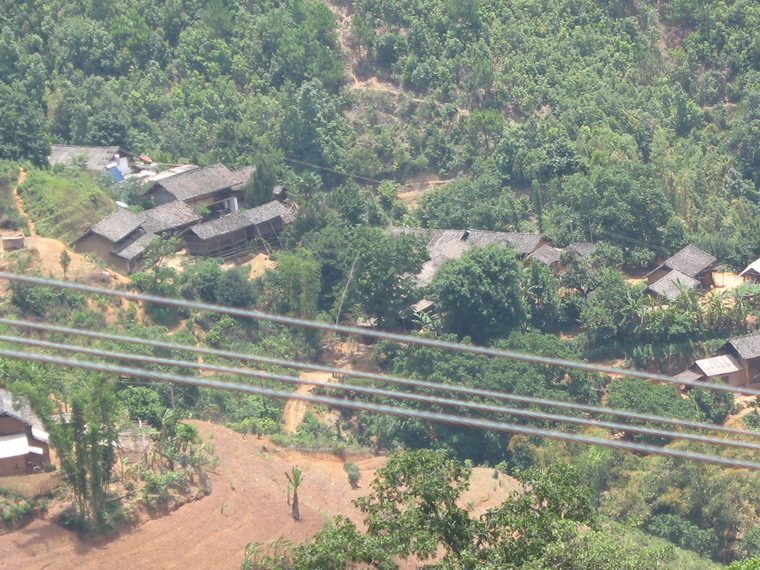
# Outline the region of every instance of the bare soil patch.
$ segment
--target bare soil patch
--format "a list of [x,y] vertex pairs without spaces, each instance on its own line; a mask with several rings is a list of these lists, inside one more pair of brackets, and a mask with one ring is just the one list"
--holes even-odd
[[423,194],[430,189],[447,183],[453,181],[453,179],[443,179],[434,173],[424,172],[409,178],[399,187],[397,197],[405,204],[407,208],[412,209],[417,206]]
[[[362,471],[359,489],[352,489],[343,468],[344,457],[324,453],[312,454],[296,451],[279,450],[266,440],[240,434],[208,422],[194,422],[207,442],[214,445],[221,464],[210,474],[212,495],[183,506],[168,516],[149,521],[132,531],[109,540],[85,541],[47,519],[35,521],[23,529],[0,537],[0,568],[9,569],[48,568],[53,569],[152,568],[239,568],[246,544],[251,541],[266,543],[281,536],[298,543],[322,529],[327,519],[338,514],[346,515],[358,523],[363,518],[350,501],[367,493],[375,471],[387,462],[384,457],[352,458]],[[462,505],[475,516],[487,508],[500,504],[518,484],[512,479],[503,475],[494,480],[492,469],[475,468],[470,489],[462,498]],[[303,468],[303,482],[299,490],[302,520],[297,523],[291,516],[286,500],[287,487],[284,473],[296,465]]]

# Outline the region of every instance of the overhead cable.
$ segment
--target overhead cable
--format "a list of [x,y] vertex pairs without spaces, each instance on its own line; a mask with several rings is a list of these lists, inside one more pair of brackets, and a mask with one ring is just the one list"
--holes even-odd
[[255,386],[204,378],[196,378],[104,363],[64,358],[52,355],[0,349],[0,357],[72,367],[117,375],[134,376],[180,384],[234,391],[287,400],[296,399],[341,408],[381,413],[502,432],[555,439],[590,445],[597,445],[616,449],[655,454],[670,457],[704,462],[737,468],[760,469],[760,462],[693,452],[653,445],[634,443],[616,439],[607,439],[564,432],[463,416],[347,400],[324,396],[276,390]]
[[747,437],[760,438],[760,432],[752,430],[745,430],[714,424],[686,420],[604,407],[587,405],[574,402],[540,398],[499,391],[490,390],[368,372],[338,368],[247,353],[243,353],[127,336],[13,319],[0,318],[0,324],[66,334],[77,335],[91,338],[143,345],[168,350],[176,350],[225,358],[327,373],[336,375],[367,379],[382,382],[450,392],[471,396],[476,396],[506,401],[515,401],[533,405],[566,409],[628,418],[640,421],[648,421],[668,424],[693,429],[709,430]]
[[416,345],[493,357],[507,358],[521,361],[601,373],[626,376],[680,385],[745,395],[760,396],[760,390],[755,388],[732,386],[715,383],[691,381],[648,372],[525,353],[503,349],[459,343],[424,337],[414,336],[316,321],[264,312],[199,302],[103,288],[82,284],[4,272],[0,272],[0,278],[9,280],[62,288],[138,301],[150,302],[183,308],[214,312],[245,318],[314,329]]
[[181,368],[191,368],[277,381],[292,384],[304,384],[334,390],[349,391],[383,397],[446,406],[450,406],[491,413],[525,417],[539,420],[564,423],[637,433],[659,437],[696,441],[703,443],[760,451],[760,445],[738,440],[729,440],[682,432],[676,432],[642,426],[587,419],[581,417],[547,413],[525,409],[507,407],[442,397],[347,384],[340,384],[267,372],[193,361],[186,361],[156,357],[142,354],[115,352],[95,348],[64,344],[21,337],[0,335],[0,342],[5,342],[90,355],[109,359],[134,361]]

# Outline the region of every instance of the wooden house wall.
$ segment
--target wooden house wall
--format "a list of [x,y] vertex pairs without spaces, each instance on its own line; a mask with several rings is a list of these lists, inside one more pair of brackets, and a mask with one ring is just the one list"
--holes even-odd
[[27,456],[32,454],[28,454],[23,456],[19,456],[0,459],[0,476],[18,475],[23,474],[28,472],[27,465]]
[[2,415],[0,418],[0,436],[12,435],[20,433],[26,433],[27,428],[27,424],[14,417],[7,415]]

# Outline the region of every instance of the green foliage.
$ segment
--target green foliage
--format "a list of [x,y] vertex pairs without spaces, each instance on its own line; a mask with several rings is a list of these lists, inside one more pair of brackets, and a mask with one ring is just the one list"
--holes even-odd
[[9,85],[0,80],[0,105],[3,128],[0,134],[0,159],[21,160],[28,160],[39,167],[45,165],[50,148],[45,127],[45,117],[42,104],[29,96],[21,84]]
[[25,209],[36,223],[37,232],[41,235],[70,242],[77,238],[90,228],[95,220],[100,220],[115,209],[113,200],[90,172],[80,170],[68,169],[61,171],[55,171],[33,168],[28,171],[27,180],[19,187],[19,192],[24,202]]
[[214,296],[218,304],[235,307],[248,308],[254,305],[256,298],[254,285],[249,281],[247,268],[242,267],[225,270],[219,275],[214,286]]
[[10,229],[21,229],[26,227],[26,221],[21,215],[16,206],[13,196],[13,189],[16,185],[19,172],[17,163],[0,160],[0,227]]
[[118,392],[118,396],[120,400],[126,408],[132,420],[144,422],[153,427],[160,427],[162,418],[166,410],[162,403],[161,396],[154,390],[150,388],[141,386],[130,386]]
[[[698,418],[698,411],[693,401],[681,397],[674,385],[657,385],[645,380],[629,378],[623,378],[612,381],[608,389],[607,405],[612,408],[623,409],[663,416],[694,420]],[[668,440],[657,436],[633,434],[630,437],[636,440],[659,444],[666,442]],[[654,426],[664,428],[664,426]],[[631,420],[622,420],[626,422]]]
[[471,248],[460,259],[447,261],[437,272],[431,285],[437,305],[445,317],[444,321],[446,328],[461,337],[470,337],[475,343],[485,343],[497,338],[506,336],[512,331],[521,329],[527,318],[525,303],[522,294],[522,269],[513,250],[493,245],[483,248]]
[[343,466],[346,473],[348,477],[349,482],[354,489],[358,488],[358,483],[361,477],[361,472],[357,464],[351,461],[345,461]]

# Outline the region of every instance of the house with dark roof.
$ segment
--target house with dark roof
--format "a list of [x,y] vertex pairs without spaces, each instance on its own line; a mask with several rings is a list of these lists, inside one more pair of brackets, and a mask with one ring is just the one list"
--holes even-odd
[[0,388],[0,476],[25,474],[41,470],[45,464],[50,462],[50,458],[48,441],[49,437],[43,426],[41,421],[32,411],[27,399],[15,397],[7,390]]
[[676,270],[673,270],[666,273],[659,279],[646,287],[643,293],[658,297],[663,297],[669,301],[673,301],[685,291],[699,288],[700,282],[697,280]]
[[726,343],[720,348],[719,352],[732,357],[738,362],[741,367],[740,376],[742,386],[752,385],[760,382],[760,334],[752,335],[733,339]]
[[188,228],[183,234],[188,254],[193,255],[230,258],[240,254],[248,248],[251,241],[260,240],[263,245],[268,248],[267,243],[279,242],[278,234],[284,226],[292,221],[292,215],[287,207],[281,202],[274,200],[249,210],[239,211]]
[[654,284],[671,271],[677,271],[699,282],[699,287],[706,290],[713,287],[714,283],[712,274],[716,258],[693,245],[687,245],[647,275],[647,281],[648,285]]
[[175,201],[181,201],[194,207],[206,207],[214,214],[222,214],[236,212],[239,208],[239,203],[242,198],[242,189],[250,180],[255,172],[255,167],[248,167],[233,172],[223,164],[219,163],[205,168],[194,168],[165,177],[154,178],[145,195],[153,200],[154,205],[159,206]]
[[421,272],[417,275],[417,287],[424,287],[430,285],[436,272],[443,263],[450,259],[459,259],[465,251],[473,247],[484,247],[490,244],[495,244],[507,247],[511,247],[522,256],[527,256],[549,242],[548,237],[542,234],[499,232],[480,230],[451,230],[408,228],[395,227],[389,230],[389,236],[414,235],[426,239],[429,258],[423,265]]
[[202,220],[201,215],[182,201],[176,201],[154,208],[135,213],[121,207],[99,222],[72,243],[72,247],[79,253],[93,253],[105,261],[116,270],[125,273],[133,271],[138,267],[147,246],[157,236],[171,236],[176,235],[186,228]]
[[526,256],[526,261],[537,261],[546,265],[557,271],[560,269],[560,259],[563,250],[546,244]]

